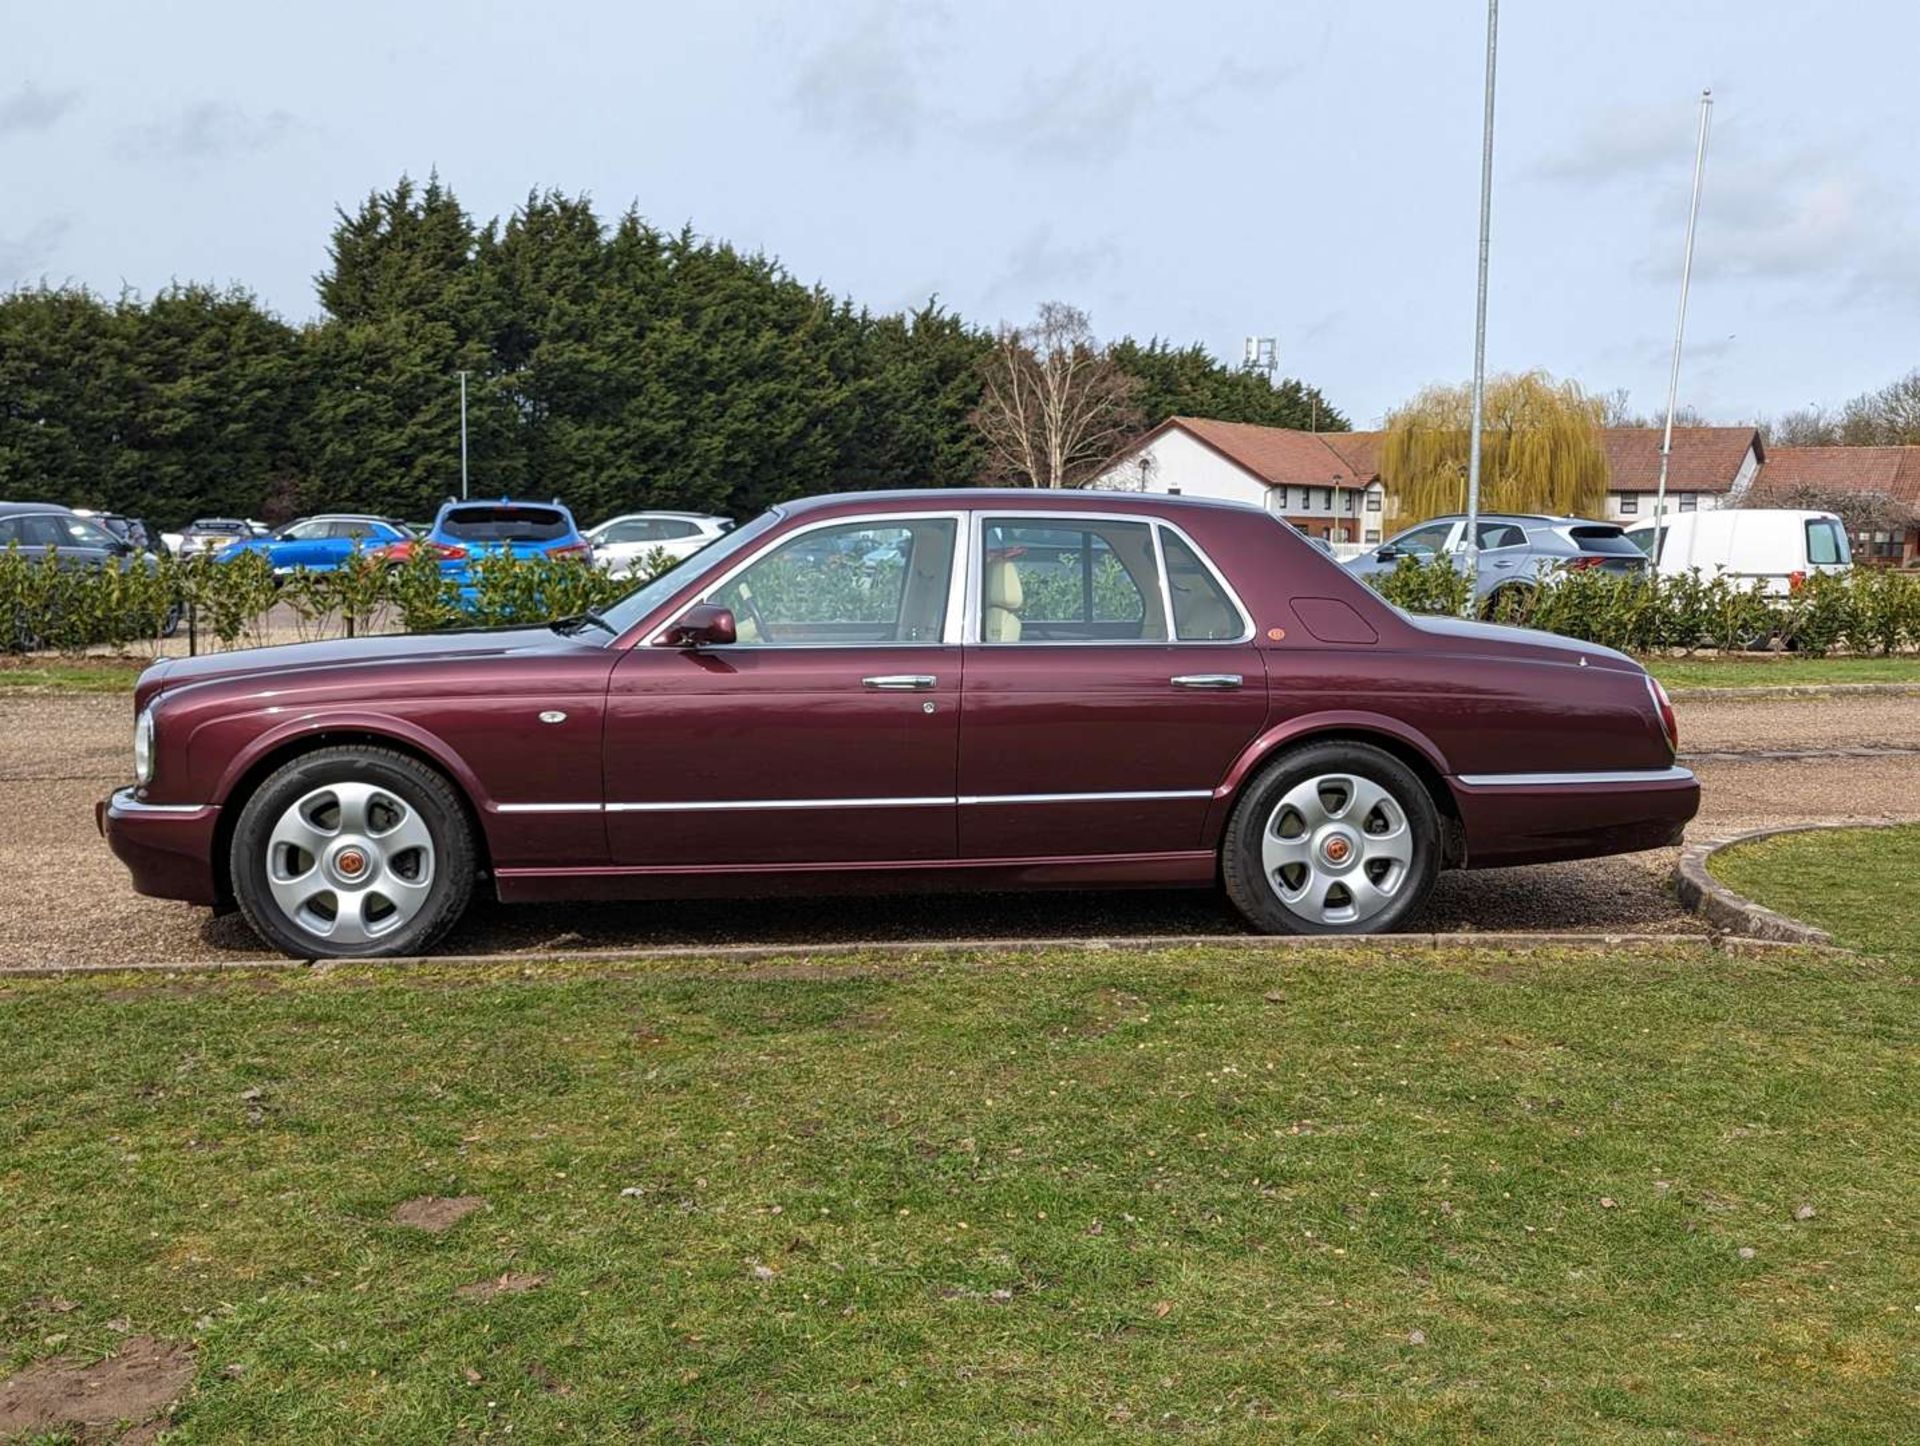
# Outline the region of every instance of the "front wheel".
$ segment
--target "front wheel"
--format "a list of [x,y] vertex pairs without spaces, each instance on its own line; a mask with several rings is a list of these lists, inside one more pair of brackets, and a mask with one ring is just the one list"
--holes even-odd
[[1438,874],[1441,853],[1439,816],[1423,783],[1403,762],[1381,749],[1362,743],[1333,742],[1303,746],[1271,762],[1244,792],[1229,821],[1221,853],[1226,892],[1243,915],[1263,933],[1358,934],[1395,931],[1422,906]]
[[325,748],[295,759],[276,771],[246,800],[233,834],[230,863],[236,901],[254,931],[282,952],[301,958],[376,957],[422,953],[459,919],[470,901],[476,869],[475,841],[459,798],[444,776],[404,753],[371,745]]

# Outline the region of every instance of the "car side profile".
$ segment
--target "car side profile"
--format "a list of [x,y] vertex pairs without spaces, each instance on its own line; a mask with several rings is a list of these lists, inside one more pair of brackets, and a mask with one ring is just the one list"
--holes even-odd
[[1401,613],[1276,518],[1235,504],[1163,496],[973,490],[854,494],[781,504],[598,614],[532,627],[300,644],[155,663],[135,687],[135,782],[98,805],[99,825],[142,893],[241,911],[265,940],[303,958],[419,953],[451,926],[483,883],[505,901],[955,888],[1222,887],[1256,929],[1350,934],[1401,927],[1417,914],[1438,871],[1567,859],[1670,845],[1698,806],[1698,784],[1675,760],[1674,714],[1658,684],[1624,654],[1547,634]]
[[1758,584],[1770,596],[1785,597],[1814,573],[1845,573],[1853,564],[1845,523],[1834,513],[1806,509],[1735,508],[1671,513],[1657,525],[1651,519],[1627,529],[1627,539],[1649,557],[1661,577],[1677,577],[1696,572],[1705,577],[1724,576],[1742,584]]
[[0,549],[14,547],[36,554],[51,553],[60,568],[120,566],[149,557],[144,549],[96,519],[55,504],[31,502],[0,502]]
[[[1645,553],[1629,541],[1620,525],[1576,517],[1521,514],[1481,514],[1478,523],[1480,561],[1475,600],[1490,612],[1510,595],[1518,602],[1557,571],[1593,568],[1612,573],[1641,574],[1647,567]],[[1406,558],[1429,559],[1445,555],[1464,568],[1467,525],[1464,515],[1434,518],[1388,538],[1381,546],[1348,561],[1346,565],[1357,577],[1390,572]]]
[[709,544],[736,524],[729,518],[689,512],[652,511],[626,514],[604,521],[584,534],[593,547],[595,563],[615,577],[631,576],[636,566],[658,553],[679,561]]
[[398,522],[364,514],[321,514],[289,523],[264,538],[250,538],[232,543],[216,553],[216,560],[227,563],[252,553],[264,557],[276,576],[284,577],[297,571],[332,572],[358,554],[406,540],[411,536]]

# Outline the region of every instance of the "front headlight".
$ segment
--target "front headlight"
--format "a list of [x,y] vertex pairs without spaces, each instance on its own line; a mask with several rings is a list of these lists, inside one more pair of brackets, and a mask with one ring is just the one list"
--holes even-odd
[[135,783],[141,787],[151,782],[154,770],[154,752],[155,722],[153,710],[150,706],[140,713],[136,723],[133,745]]

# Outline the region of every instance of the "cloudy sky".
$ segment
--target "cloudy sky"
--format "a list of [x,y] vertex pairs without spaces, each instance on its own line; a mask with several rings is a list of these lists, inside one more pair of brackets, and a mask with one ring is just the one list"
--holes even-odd
[[[334,207],[434,166],[478,217],[509,211],[532,188],[552,186],[778,255],[795,274],[882,309],[937,295],[973,319],[1020,319],[1046,298],[1083,305],[1101,333],[1196,339],[1235,359],[1248,332],[1278,336],[1284,370],[1311,378],[1364,425],[1428,380],[1465,378],[1470,358],[1484,14],[1478,0],[1148,3],[1144,0],[813,0],[807,4],[339,0],[324,9],[223,3],[9,6],[0,61],[0,285],[45,281],[150,291],[173,278],[244,282],[289,319],[308,318]],[[1493,369],[1546,368],[1655,411],[1663,404],[1699,89],[1716,97],[1682,400],[1726,420],[1841,399],[1920,365],[1920,101],[1912,82],[1920,6],[1862,0],[1509,0],[1503,13],[1489,354]]]

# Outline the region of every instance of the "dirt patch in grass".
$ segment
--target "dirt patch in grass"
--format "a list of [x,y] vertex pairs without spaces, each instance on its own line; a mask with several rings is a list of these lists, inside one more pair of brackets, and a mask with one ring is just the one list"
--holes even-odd
[[128,1338],[116,1354],[91,1364],[63,1355],[29,1366],[0,1385],[0,1437],[76,1433],[84,1439],[106,1439],[118,1425],[145,1426],[162,1416],[192,1381],[195,1368],[190,1346],[143,1335]]
[[444,1232],[484,1206],[484,1198],[476,1196],[442,1197],[428,1195],[409,1200],[394,1208],[393,1219],[398,1223],[436,1234]]
[[503,1294],[516,1294],[534,1290],[547,1283],[549,1276],[543,1273],[507,1272],[496,1278],[472,1283],[458,1288],[455,1293],[459,1298],[485,1302]]

